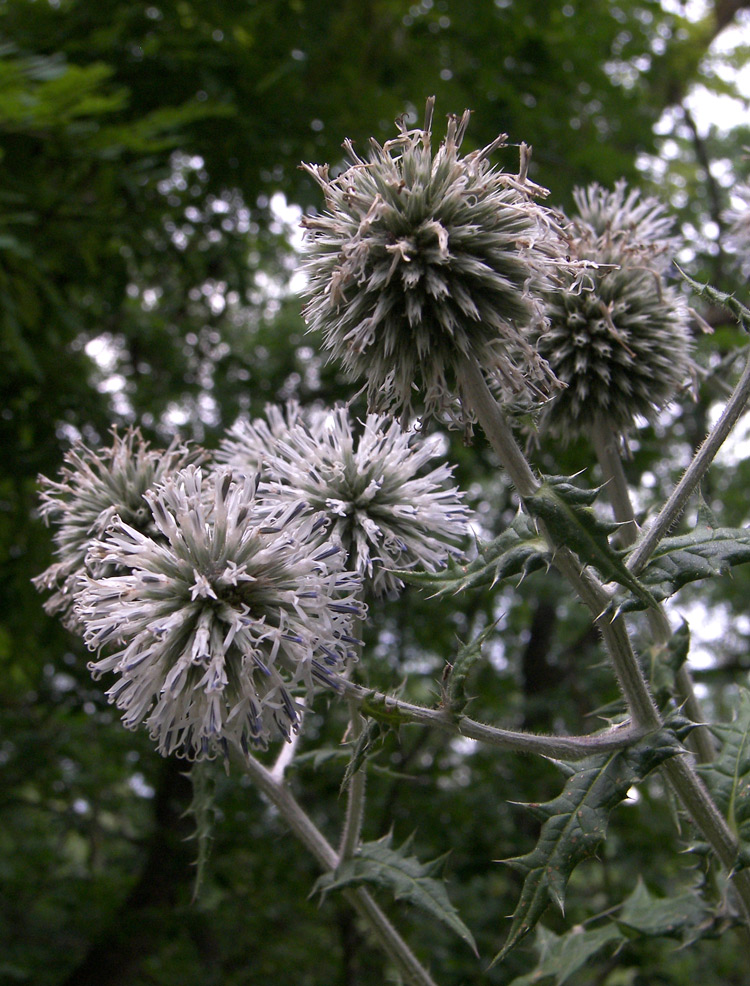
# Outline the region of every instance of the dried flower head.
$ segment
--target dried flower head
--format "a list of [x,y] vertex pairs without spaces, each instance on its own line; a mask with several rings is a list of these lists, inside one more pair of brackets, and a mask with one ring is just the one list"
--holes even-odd
[[[202,457],[202,450],[189,450],[173,441],[167,450],[152,450],[137,429],[130,429],[121,438],[114,429],[112,447],[92,451],[81,442],[66,453],[60,481],[39,477],[41,488],[41,516],[57,528],[54,539],[59,560],[33,581],[38,590],[53,590],[53,594],[45,604],[46,612],[60,613],[65,624],[71,629],[77,628],[74,605],[79,576],[86,571],[86,557],[92,540],[102,537],[116,515],[125,523],[144,533],[157,533],[144,494],[171,473]],[[98,566],[91,574],[104,574]]]
[[637,415],[650,419],[667,404],[687,378],[691,364],[687,308],[677,290],[663,281],[678,245],[671,236],[672,222],[656,198],[641,198],[637,190],[627,191],[625,182],[619,182],[611,193],[596,184],[573,192],[579,213],[568,221],[566,248],[573,262],[592,262],[586,275],[570,273],[567,285],[545,294],[549,327],[538,336],[538,347],[558,378],[568,386],[549,402],[542,415],[542,425],[554,433],[568,437],[587,432],[596,419],[620,433],[628,429]]
[[418,567],[433,571],[443,566],[450,556],[458,553],[456,545],[466,534],[469,511],[461,502],[463,493],[447,485],[452,470],[444,464],[425,473],[422,467],[437,454],[436,443],[404,430],[396,421],[370,413],[358,438],[346,407],[305,420],[295,402],[288,405],[285,413],[276,405],[266,408],[267,421],[239,422],[222,443],[216,458],[244,470],[263,454],[266,481],[260,486],[268,495],[292,505],[303,504],[329,518],[331,535],[340,540],[349,558],[348,565],[362,575],[375,595],[395,592],[403,585],[391,570]]
[[301,686],[310,694],[316,682],[335,686],[332,673],[343,668],[350,649],[352,617],[364,615],[358,601],[359,579],[334,567],[341,549],[321,542],[319,522],[291,523],[295,507],[255,516],[256,478],[235,481],[230,471],[218,471],[208,485],[199,468],[190,465],[145,494],[159,538],[148,537],[117,518],[103,540],[94,543],[91,552],[98,565],[113,565],[126,574],[96,579],[86,575],[77,601],[89,649],[112,651],[89,665],[95,676],[112,671],[118,679],[106,694],[124,712],[123,721],[130,729],[144,721],[163,756],[175,752],[196,759],[227,751],[228,742],[245,751],[250,745],[265,746],[272,734],[287,737],[300,721],[293,693]]
[[729,235],[726,241],[726,245],[737,254],[742,274],[746,277],[750,276],[750,184],[742,184],[732,189],[732,194],[739,204],[724,213],[723,218],[729,227]]
[[526,159],[517,177],[502,173],[488,163],[491,152],[505,143],[505,134],[482,149],[461,157],[459,151],[471,113],[449,117],[445,140],[433,154],[431,135],[433,99],[428,101],[424,130],[409,130],[399,121],[400,135],[382,146],[372,139],[367,160],[360,158],[348,140],[344,145],[351,162],[346,172],[330,179],[327,166],[303,165],[325,192],[326,212],[304,219],[309,246],[307,319],[311,328],[322,330],[324,343],[354,377],[367,377],[370,409],[400,413],[405,422],[412,413],[415,391],[422,391],[424,415],[443,414],[450,422],[465,424],[469,414],[456,403],[455,371],[465,356],[478,361],[489,378],[510,401],[540,395],[554,379],[527,341],[527,329],[542,317],[531,287],[541,279],[549,261],[538,245],[545,218],[533,195],[544,192],[525,178]]

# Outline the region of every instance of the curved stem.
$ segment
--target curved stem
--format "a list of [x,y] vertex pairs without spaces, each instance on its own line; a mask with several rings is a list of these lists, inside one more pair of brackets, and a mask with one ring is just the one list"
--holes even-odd
[[655,519],[638,542],[627,563],[632,573],[637,574],[643,569],[654,550],[684,509],[688,499],[707,471],[716,455],[743,411],[750,396],[750,355],[742,374],[721,416],[695,455],[692,461]]
[[455,716],[447,709],[430,709],[339,679],[338,683],[349,699],[361,706],[364,714],[405,724],[417,724],[436,728],[454,735],[474,739],[487,745],[512,752],[534,753],[555,759],[582,759],[596,753],[610,752],[625,748],[644,736],[648,731],[630,724],[619,724],[603,732],[580,736],[553,736],[507,730],[482,723],[463,715]]
[[[635,543],[638,535],[638,527],[619,450],[620,438],[603,419],[596,419],[591,428],[591,438],[615,517],[621,526],[616,536],[625,548]],[[675,680],[676,691],[687,715],[694,722],[702,724],[705,720],[688,669],[683,664],[678,670]],[[716,750],[710,731],[702,725],[693,730],[687,742],[702,762],[709,762],[715,758]],[[655,644],[666,644],[672,636],[671,626],[661,605],[647,610],[646,615]]]
[[[276,807],[296,836],[326,871],[335,869],[339,862],[339,856],[285,786],[273,778],[272,773],[250,755],[241,762],[246,771],[272,804]],[[413,986],[436,986],[434,981],[367,891],[361,888],[343,890],[344,896],[367,922],[384,950]]]

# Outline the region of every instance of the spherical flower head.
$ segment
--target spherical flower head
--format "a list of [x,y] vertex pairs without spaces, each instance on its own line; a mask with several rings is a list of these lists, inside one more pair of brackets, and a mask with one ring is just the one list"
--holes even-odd
[[[112,446],[93,451],[80,442],[66,453],[59,482],[40,476],[42,517],[57,528],[54,539],[59,560],[33,581],[38,590],[54,590],[45,606],[48,613],[61,613],[64,624],[74,630],[79,628],[74,608],[79,577],[86,569],[86,557],[92,541],[103,536],[115,516],[141,532],[155,532],[150,510],[143,495],[171,473],[202,457],[202,450],[185,448],[175,439],[166,450],[152,450],[137,429],[129,429],[122,438],[114,429]],[[92,574],[102,573],[98,567]]]
[[595,184],[573,192],[579,213],[568,220],[566,249],[573,263],[562,286],[545,294],[549,327],[538,336],[538,347],[558,378],[567,385],[546,405],[540,424],[552,433],[568,438],[587,433],[595,420],[620,433],[629,430],[637,415],[651,420],[686,381],[691,365],[688,308],[677,290],[663,281],[678,245],[671,237],[672,222],[656,198],[641,198],[637,190],[628,191],[625,182],[619,182],[612,193]]
[[733,208],[725,211],[723,218],[729,228],[729,235],[726,241],[727,247],[737,254],[741,272],[744,277],[750,276],[750,184],[742,184],[731,190],[734,202]]
[[98,563],[115,565],[126,574],[101,578],[83,577],[77,607],[89,649],[110,652],[89,665],[95,676],[111,672],[118,678],[106,694],[123,712],[123,721],[130,729],[145,722],[161,754],[203,758],[222,752],[226,756],[230,744],[246,752],[251,745],[264,746],[273,735],[287,738],[300,722],[294,693],[301,687],[310,695],[316,683],[335,686],[335,672],[343,669],[352,644],[351,621],[364,613],[355,597],[360,587],[357,577],[336,568],[340,550],[322,543],[315,523],[291,523],[294,509],[280,509],[276,514],[255,516],[256,482],[254,476],[235,481],[229,471],[218,471],[208,483],[200,469],[190,465],[145,494],[159,538],[147,536],[117,518],[104,538],[90,549]]
[[431,132],[433,102],[429,101],[424,129],[409,131],[400,123],[400,135],[383,146],[372,140],[368,159],[359,158],[350,142],[345,143],[351,166],[331,180],[327,166],[303,165],[325,191],[326,212],[304,219],[309,247],[307,264],[309,302],[304,313],[311,328],[321,330],[325,345],[352,376],[366,378],[370,410],[397,412],[405,423],[412,416],[415,393],[422,392],[424,416],[437,415],[461,427],[470,416],[456,400],[456,373],[464,358],[477,360],[492,383],[512,402],[535,398],[553,382],[549,369],[527,342],[527,331],[542,317],[532,289],[543,277],[549,261],[538,243],[546,220],[533,195],[543,191],[524,178],[501,173],[489,164],[490,153],[505,142],[504,134],[486,147],[462,157],[459,152],[471,113],[449,117],[445,139],[434,153]]
[[330,536],[339,540],[348,556],[348,566],[358,572],[373,595],[395,594],[404,585],[393,570],[418,567],[434,572],[460,551],[456,547],[466,535],[469,511],[462,503],[463,493],[448,484],[452,470],[444,464],[426,472],[423,467],[437,454],[436,443],[404,430],[396,420],[369,413],[358,435],[346,407],[339,407],[329,413],[303,418],[297,405],[291,402],[284,413],[272,405],[266,411],[268,421],[239,422],[222,443],[216,457],[241,471],[263,454],[266,481],[260,485],[272,503],[277,499],[292,506],[302,504],[329,519]]

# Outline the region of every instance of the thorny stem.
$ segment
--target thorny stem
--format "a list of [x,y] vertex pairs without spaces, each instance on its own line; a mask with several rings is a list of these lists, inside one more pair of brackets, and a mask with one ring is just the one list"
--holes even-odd
[[645,533],[639,540],[628,562],[628,567],[636,576],[643,569],[654,550],[684,509],[688,499],[707,471],[716,455],[743,411],[750,395],[750,354],[743,372],[721,416],[695,455],[692,461],[655,519]]
[[[364,814],[366,773],[362,765],[351,776],[348,784],[347,807],[344,825],[342,831],[339,848],[339,854],[341,861],[351,858],[359,847],[362,823]],[[353,746],[363,731],[363,721],[355,701],[349,699],[350,719],[350,735]]]
[[[614,669],[636,725],[648,729],[660,728],[661,719],[639,665],[620,617],[611,618],[608,610],[613,599],[588,569],[583,568],[573,553],[564,545],[557,545],[543,525],[538,524],[553,552],[553,562],[591,611],[608,648]],[[463,398],[474,411],[489,441],[509,475],[523,501],[541,488],[516,440],[502,410],[489,390],[483,372],[475,360],[465,358],[459,369],[459,387]]]
[[[607,611],[612,598],[602,584],[588,568],[581,569],[574,556],[563,546],[555,547],[554,563],[591,610],[600,629],[617,677],[635,723],[648,729],[659,729],[663,723],[629,639],[621,616],[610,617]],[[673,757],[661,767],[690,816],[733,879],[733,884],[738,893],[746,924],[750,926],[750,869],[732,872],[736,863],[739,843],[691,763],[684,757]],[[490,392],[480,366],[467,358],[459,369],[459,386],[462,397],[474,411],[501,463],[507,470],[522,499],[532,494],[540,487],[515,440],[503,413]],[[702,476],[742,409],[750,391],[750,359],[742,377],[719,422],[688,469],[695,477],[686,497]],[[658,534],[651,546],[642,556],[644,562],[662,536]],[[711,443],[701,466],[693,467],[704,449]],[[718,427],[726,419],[732,423],[728,426]],[[679,513],[684,503],[683,499],[672,519]],[[663,534],[671,523],[671,519],[661,529]],[[551,542],[549,531],[544,536]],[[634,564],[631,570],[640,571]]]
[[555,759],[578,760],[597,753],[607,753],[625,748],[641,739],[648,732],[631,724],[619,724],[601,733],[579,736],[555,736],[507,730],[482,723],[463,715],[456,715],[446,708],[432,709],[410,703],[383,693],[375,692],[347,681],[339,680],[338,684],[350,700],[363,707],[364,713],[377,719],[379,712],[386,721],[395,719],[404,724],[412,723],[436,728],[454,735],[460,735],[506,751],[534,753]]
[[[591,438],[615,517],[620,524],[617,536],[624,548],[634,544],[638,536],[638,528],[619,449],[620,439],[611,427],[601,419],[596,419],[591,428]],[[688,717],[694,722],[702,724],[705,720],[688,670],[683,664],[676,674],[675,683],[678,696]],[[709,762],[715,758],[716,751],[712,737],[707,727],[701,725],[691,732],[688,743],[702,762]],[[662,607],[647,609],[646,615],[655,645],[666,644],[672,636],[671,627]]]
[[[339,862],[339,856],[292,795],[286,786],[274,779],[270,771],[250,755],[241,761],[245,770],[272,804],[276,807],[296,836],[316,859],[324,871],[334,870]],[[367,891],[361,888],[343,890],[344,896],[369,925],[384,951],[398,967],[408,982],[414,986],[436,986],[434,981]]]

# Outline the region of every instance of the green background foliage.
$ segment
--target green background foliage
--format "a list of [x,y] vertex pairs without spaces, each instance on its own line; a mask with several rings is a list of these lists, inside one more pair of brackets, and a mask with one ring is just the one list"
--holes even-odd
[[[656,180],[691,236],[690,271],[732,291],[732,258],[723,251],[721,214],[733,183],[747,175],[747,126],[699,134],[683,101],[695,84],[732,92],[708,50],[713,38],[734,21],[748,25],[746,3],[714,0],[697,21],[657,1],[383,0],[153,0],[1,0],[0,17],[0,771],[0,983],[231,986],[289,981],[302,986],[381,984],[389,974],[378,950],[339,896],[308,897],[319,873],[260,795],[239,776],[208,765],[200,785],[212,796],[192,805],[185,764],[159,760],[145,735],[125,732],[88,674],[83,646],[46,616],[29,580],[51,561],[50,537],[35,514],[37,473],[55,474],[72,439],[105,443],[109,426],[136,423],[158,444],[177,431],[212,446],[240,413],[258,414],[268,400],[336,401],[353,391],[305,332],[294,290],[295,238],[274,203],[320,208],[319,193],[297,164],[341,160],[341,139],[388,139],[397,114],[419,120],[426,96],[437,94],[437,114],[474,110],[466,144],[483,147],[502,131],[534,147],[532,176],[564,207],[577,183]],[[636,935],[644,911],[656,921],[672,897],[678,930],[688,936],[708,916],[685,903],[706,876],[702,862],[667,851],[675,839],[672,809],[658,778],[610,816],[607,842],[569,878],[565,918],[550,908],[534,948],[527,942],[488,970],[507,934],[524,878],[496,861],[531,853],[542,824],[518,804],[552,802],[561,792],[559,773],[544,761],[494,752],[431,730],[405,726],[373,732],[364,838],[408,848],[422,862],[443,857],[449,897],[476,941],[480,959],[451,931],[384,893],[382,901],[441,984],[547,982],[620,985],[744,982],[747,956],[730,935],[679,953],[673,941]],[[374,607],[360,680],[419,702],[437,702],[445,664],[466,655],[461,645],[483,632],[482,657],[467,664],[461,680],[473,717],[509,727],[581,732],[592,727],[591,712],[617,699],[589,620],[553,574],[521,566],[518,577],[491,589],[486,580],[435,604],[415,585],[400,600]],[[699,401],[681,400],[670,422],[638,431],[626,469],[645,511],[679,472],[731,378],[741,335],[721,311],[705,310],[717,333],[699,341]],[[346,711],[323,698],[308,717],[291,784],[317,823],[334,841],[343,810],[339,789],[351,750],[343,739]],[[679,605],[708,602],[724,620],[702,677],[717,715],[727,719],[748,669],[747,569],[682,590]],[[511,492],[481,437],[470,450],[454,442],[450,453],[489,538],[507,531],[516,513]],[[747,524],[748,465],[725,462],[714,467],[703,492],[726,528]],[[586,469],[581,484],[597,486],[591,451],[581,441],[567,449],[537,447],[534,462],[549,475]],[[587,924],[574,942],[565,932],[627,899],[618,922]],[[732,750],[747,733],[743,722],[723,737]],[[194,898],[197,859],[202,885]]]

